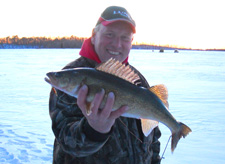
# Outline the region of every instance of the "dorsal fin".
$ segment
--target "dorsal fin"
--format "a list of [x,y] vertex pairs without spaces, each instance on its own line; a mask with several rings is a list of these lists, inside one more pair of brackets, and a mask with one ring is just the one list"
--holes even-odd
[[114,75],[127,81],[133,84],[137,85],[136,81],[140,80],[140,77],[131,69],[129,65],[125,66],[127,65],[123,64],[115,59],[111,58],[109,60],[101,64],[96,67],[97,70],[101,71]]
[[[148,89],[157,96],[158,96],[158,97],[164,104],[167,108],[168,109],[169,109],[168,98],[168,91],[166,87],[164,86],[166,85],[161,84],[159,85],[153,86]],[[158,121],[153,120],[149,119],[141,119],[142,130],[145,136],[147,136],[151,133],[154,128],[158,126]]]
[[167,108],[168,109],[169,109],[168,98],[168,91],[165,85],[161,84],[159,85],[153,86],[148,89],[160,98],[159,99],[164,103],[164,104]]

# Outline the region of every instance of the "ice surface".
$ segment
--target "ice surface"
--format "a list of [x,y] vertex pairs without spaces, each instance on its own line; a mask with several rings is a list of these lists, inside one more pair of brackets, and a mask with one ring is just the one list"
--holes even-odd
[[[173,154],[170,151],[170,143],[161,164],[200,163],[208,164],[215,163],[225,163],[224,151],[225,145],[225,79],[225,52],[205,51],[180,51],[176,54],[171,51],[166,51],[163,53],[154,52],[146,50],[131,50],[130,59],[130,63],[140,70],[144,75],[151,85],[164,84],[168,87],[169,97],[170,111],[177,120],[181,121],[191,127],[193,132],[184,139],[180,140]],[[45,74],[50,71],[59,70],[67,64],[78,57],[79,49],[0,49],[0,85],[1,89],[0,110],[0,163],[9,164],[22,164],[27,163],[38,164],[42,164],[52,163],[52,152],[54,137],[51,128],[51,122],[48,110],[48,102],[50,87],[44,80]],[[161,154],[163,151],[170,134],[168,128],[160,124],[162,135],[160,139],[161,145]]]

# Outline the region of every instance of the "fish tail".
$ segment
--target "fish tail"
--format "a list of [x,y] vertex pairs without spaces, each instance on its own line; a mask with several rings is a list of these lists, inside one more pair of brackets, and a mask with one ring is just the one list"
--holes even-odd
[[172,135],[171,150],[173,152],[177,145],[177,144],[182,136],[184,139],[191,131],[191,129],[186,125],[180,122],[179,125],[180,126],[179,130],[173,133]]

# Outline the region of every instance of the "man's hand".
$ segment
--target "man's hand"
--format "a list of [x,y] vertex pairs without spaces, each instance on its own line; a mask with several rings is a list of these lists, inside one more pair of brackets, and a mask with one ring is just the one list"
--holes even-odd
[[128,110],[128,106],[123,106],[118,109],[114,111],[112,111],[113,103],[114,105],[115,97],[114,95],[111,91],[108,95],[105,106],[104,107],[102,110],[99,110],[100,105],[104,97],[105,93],[104,89],[102,89],[102,91],[96,94],[92,102],[91,103],[91,112],[88,116],[87,114],[87,110],[86,108],[87,106],[86,97],[87,99],[88,87],[85,85],[81,87],[78,93],[77,103],[82,112],[86,118],[90,126],[97,131],[101,133],[108,133],[111,129],[113,125],[115,122],[115,120]]

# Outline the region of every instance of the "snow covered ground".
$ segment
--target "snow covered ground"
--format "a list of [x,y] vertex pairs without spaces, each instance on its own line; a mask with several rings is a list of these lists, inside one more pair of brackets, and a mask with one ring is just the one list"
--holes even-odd
[[[173,155],[170,151],[170,143],[167,149],[162,164],[199,163],[209,164],[214,163],[225,163],[225,157],[223,152],[225,147],[225,115],[224,111],[225,107],[225,52],[185,51],[181,51],[175,54],[173,51],[166,51],[163,53],[154,52],[146,50],[132,50],[130,56],[130,63],[139,69],[144,75],[151,85],[164,84],[168,87],[169,93],[169,97],[170,111],[177,120],[184,122],[194,131],[184,139],[181,139]],[[52,150],[54,138],[51,128],[51,122],[48,111],[48,102],[50,87],[44,80],[45,74],[50,71],[60,69],[69,62],[78,57],[79,49],[0,49],[0,86],[1,90],[0,107],[0,163],[7,164],[22,164],[26,163],[39,164],[43,164],[52,163]],[[162,135],[160,139],[161,143],[161,155],[171,132],[164,125],[160,124]]]

